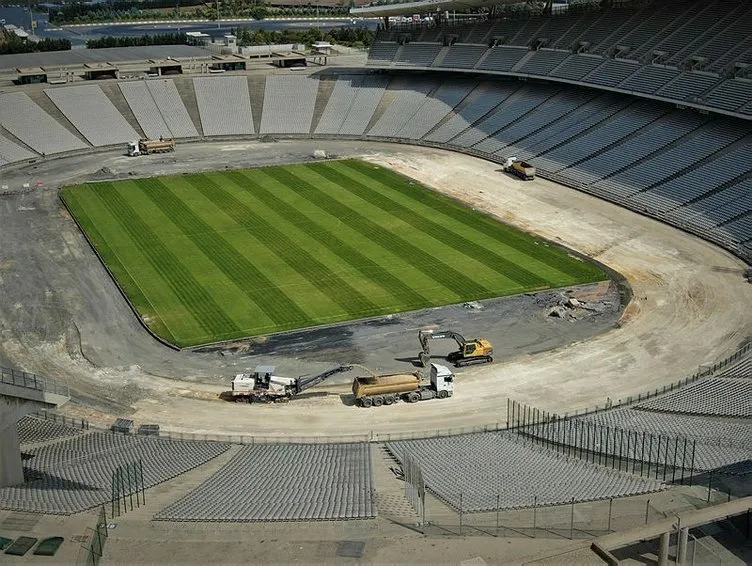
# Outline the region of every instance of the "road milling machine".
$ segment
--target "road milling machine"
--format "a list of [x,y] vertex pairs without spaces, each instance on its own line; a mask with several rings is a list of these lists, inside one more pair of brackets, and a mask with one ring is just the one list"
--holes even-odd
[[469,365],[485,363],[489,363],[493,361],[493,346],[486,338],[476,338],[471,340],[467,340],[460,334],[454,331],[448,330],[439,331],[427,330],[420,330],[418,335],[422,350],[418,355],[422,367],[427,368],[431,360],[430,347],[430,341],[434,340],[449,339],[454,339],[458,346],[458,350],[450,353],[447,357],[448,361],[458,367]]
[[257,366],[253,373],[238,373],[232,382],[232,396],[236,402],[262,403],[279,402],[286,402],[301,393],[319,384],[336,374],[348,371],[352,369],[351,365],[342,364],[319,374],[311,376],[301,376],[297,378],[278,376],[274,375],[275,366]]

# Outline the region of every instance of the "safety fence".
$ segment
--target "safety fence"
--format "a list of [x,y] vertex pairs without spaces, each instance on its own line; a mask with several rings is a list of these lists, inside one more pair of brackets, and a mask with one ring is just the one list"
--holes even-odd
[[664,481],[679,481],[682,485],[686,478],[690,486],[695,470],[696,440],[675,436],[632,430],[569,417],[562,417],[510,400],[510,428],[522,439],[551,450],[595,464],[646,477],[650,477]]
[[104,554],[104,549],[106,541],[108,537],[108,525],[105,507],[102,505],[97,514],[97,521],[93,529],[86,528],[92,531],[91,538],[85,546],[82,546],[82,550],[79,554],[78,563],[87,566],[98,566]]
[[692,375],[655,389],[633,396],[629,396],[624,399],[619,399],[614,403],[612,399],[607,399],[604,404],[560,414],[542,411],[531,406],[515,402],[511,399],[507,399],[507,418],[504,428],[510,429],[516,426],[526,426],[533,421],[541,418],[550,419],[564,419],[591,415],[614,409],[632,406],[671,392],[703,378],[709,377],[723,370],[745,358],[752,350],[752,342],[747,342],[729,356],[713,364],[703,365]]
[[422,518],[421,525],[425,524],[425,510],[426,488],[420,466],[418,462],[410,454],[406,454],[402,463],[403,478],[405,483],[405,496],[418,516]]
[[[366,442],[371,443],[380,443],[403,440],[413,440],[498,431],[523,427],[527,427],[535,421],[546,420],[567,419],[586,416],[622,407],[628,407],[673,391],[705,377],[709,377],[741,360],[752,352],[752,342],[747,342],[731,355],[716,363],[700,367],[693,375],[653,390],[613,402],[608,398],[602,405],[560,414],[545,412],[530,406],[507,399],[506,419],[500,410],[499,420],[485,424],[443,429],[387,432],[369,431],[361,434],[308,436],[288,435],[281,434],[266,436],[231,434],[197,433],[164,430],[160,428],[159,437],[167,439],[218,442],[246,445],[251,444],[333,444]],[[87,429],[94,426],[85,421],[81,421]],[[54,413],[46,413],[46,418],[55,418]],[[38,382],[45,379],[36,375]],[[663,446],[668,441],[662,440],[660,445]]]
[[47,411],[39,411],[32,414],[34,417],[43,420],[62,424],[68,426],[76,427],[85,430],[90,430],[90,424],[88,420],[75,418],[70,417]]
[[111,487],[112,493],[111,499],[112,511],[111,513],[112,517],[121,516],[121,510],[124,514],[129,510],[128,505],[130,502],[130,510],[134,510],[134,495],[137,508],[145,504],[145,490],[143,466],[143,461],[139,459],[119,465],[113,470],[112,475]]
[[[470,512],[462,507],[453,508],[436,498],[427,489],[422,512],[423,520],[418,529],[425,534],[436,536],[483,536],[513,538],[550,538],[580,540],[588,540],[614,532],[625,530],[663,520],[674,516],[671,510],[671,503],[664,495],[654,493],[632,497],[603,499],[594,501],[581,501],[573,500],[566,504],[554,505],[534,504],[528,507],[516,509],[504,509],[500,507],[496,510],[484,512]],[[708,491],[702,486],[685,486],[680,488],[697,509],[714,506],[735,499],[734,495],[720,491]],[[416,528],[415,524],[404,526]]]
[[52,379],[31,373],[0,366],[0,383],[66,396],[70,396],[70,390],[67,384],[61,384]]

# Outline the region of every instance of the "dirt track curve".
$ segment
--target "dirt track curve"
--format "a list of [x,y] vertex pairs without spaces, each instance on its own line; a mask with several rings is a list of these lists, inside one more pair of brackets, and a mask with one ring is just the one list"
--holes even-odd
[[[137,163],[114,153],[73,157],[0,172],[0,181],[12,187],[41,180],[45,183],[32,194],[0,198],[4,245],[0,253],[0,356],[25,369],[68,379],[84,404],[90,398],[97,411],[71,407],[71,412],[103,421],[128,413],[138,423],[160,423],[163,429],[207,433],[307,436],[419,431],[473,426],[504,420],[507,396],[558,413],[613,401],[666,384],[728,354],[752,334],[752,286],[743,279],[743,263],[714,245],[606,202],[544,180],[525,183],[500,173],[496,164],[441,150],[360,142],[292,141],[266,144],[236,142],[183,146],[174,160],[145,158]],[[260,406],[237,405],[214,400],[234,371],[248,366],[242,357],[174,352],[160,345],[144,331],[57,200],[55,188],[64,183],[86,179],[104,165],[116,175],[130,169],[140,175],[239,166],[255,151],[255,163],[277,163],[308,154],[315,148],[361,157],[390,167],[503,220],[588,255],[626,276],[635,295],[613,330],[586,333],[574,343],[534,355],[510,356],[507,361],[462,370],[453,399],[364,410],[342,402],[348,386],[340,382],[321,387],[322,394],[282,405]],[[307,372],[343,360],[344,352],[316,357]],[[54,221],[55,234],[43,231]]]

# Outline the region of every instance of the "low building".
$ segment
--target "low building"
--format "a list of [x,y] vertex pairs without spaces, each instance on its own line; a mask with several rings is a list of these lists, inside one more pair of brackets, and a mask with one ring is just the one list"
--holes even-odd
[[149,65],[149,74],[158,76],[182,74],[183,70],[182,64],[178,59],[168,58],[163,60],[159,60],[151,59],[148,61]]
[[41,67],[31,67],[29,68],[16,68],[17,74],[16,84],[22,85],[27,84],[32,84],[47,83],[48,81],[47,72]]
[[201,46],[206,44],[211,41],[211,35],[201,32],[192,31],[190,32],[186,32],[187,44],[190,45]]
[[209,66],[209,69],[215,71],[242,71],[246,70],[247,60],[243,57],[236,55],[213,55],[212,60]]
[[89,80],[106,79],[112,78],[116,80],[119,76],[119,68],[114,64],[107,62],[103,62],[101,63],[86,63],[83,65],[84,69],[84,78]]

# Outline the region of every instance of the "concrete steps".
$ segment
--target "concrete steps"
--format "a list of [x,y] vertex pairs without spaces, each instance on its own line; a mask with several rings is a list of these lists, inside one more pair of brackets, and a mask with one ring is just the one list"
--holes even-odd
[[398,97],[399,93],[390,89],[391,83],[386,88],[364,132],[367,136],[372,127],[378,122],[385,112]]
[[88,141],[57,107],[45,93],[43,90],[29,90],[25,92],[40,108],[52,117],[64,127],[73,134],[83,143],[87,146],[92,146]]
[[383,445],[372,444],[371,449],[371,454],[374,486],[376,491],[376,502],[379,516],[398,523],[413,526],[419,524],[422,519],[415,511],[405,496],[405,484],[403,480],[398,478],[392,469],[401,470],[400,466],[392,457]]
[[[117,518],[118,522],[151,520],[156,513],[178,501],[196,488],[216,473],[230,461],[242,447],[241,445],[232,445],[230,449],[200,466],[163,483],[146,490],[145,497],[146,503],[138,507],[134,507],[132,511],[129,504],[128,511],[123,513]],[[106,510],[109,518],[112,509],[111,504],[106,504]]]
[[193,82],[192,78],[178,78],[174,80],[177,90],[183,102],[194,125],[199,133],[199,135],[203,137],[203,131],[194,88]]
[[321,117],[328,103],[334,88],[337,82],[337,76],[331,76],[329,77],[323,77],[319,79],[318,90],[311,125],[310,133],[312,136],[315,132]]
[[99,85],[101,89],[119,112],[142,138],[147,137],[143,131],[127,101],[121,91],[118,82],[107,82]]
[[259,132],[262,116],[265,90],[266,76],[262,75],[263,76],[248,76],[248,85],[254,128],[257,134]]

